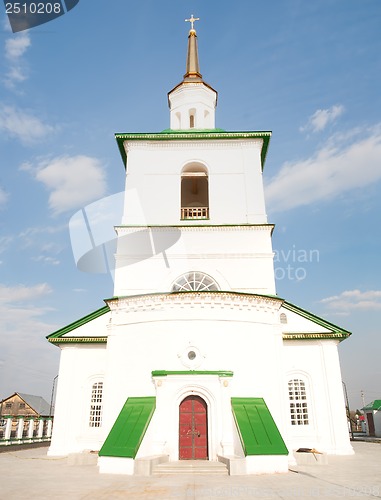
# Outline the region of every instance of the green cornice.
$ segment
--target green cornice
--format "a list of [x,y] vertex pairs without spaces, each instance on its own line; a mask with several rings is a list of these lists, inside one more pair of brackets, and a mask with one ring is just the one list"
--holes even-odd
[[271,131],[246,131],[228,132],[221,129],[207,129],[197,130],[193,129],[187,130],[177,130],[167,129],[162,132],[156,133],[119,133],[115,134],[115,138],[125,167],[126,167],[127,158],[124,146],[124,141],[159,141],[202,140],[227,140],[250,139],[263,139],[263,146],[261,152],[262,171],[263,170],[268,148],[271,135]]
[[61,338],[66,334],[103,315],[110,311],[108,304],[99,309],[60,329],[47,336],[48,341],[52,343],[69,342],[104,342],[107,340],[106,337],[87,337],[83,338],[79,337],[69,337]]
[[216,375],[220,377],[233,377],[233,371],[196,371],[198,370],[192,371],[193,370],[187,371],[174,371],[158,370],[154,370],[156,371],[152,371],[152,377],[166,376],[175,375]]
[[305,339],[306,338],[312,339],[313,338],[338,338],[343,340],[351,335],[351,332],[344,329],[315,315],[305,310],[286,301],[284,301],[282,307],[287,310],[288,310],[313,322],[326,329],[331,330],[332,334],[328,333],[317,333],[319,334],[311,333],[306,333],[302,334],[298,333],[287,332],[283,335],[288,335],[292,340],[297,336],[303,335]]

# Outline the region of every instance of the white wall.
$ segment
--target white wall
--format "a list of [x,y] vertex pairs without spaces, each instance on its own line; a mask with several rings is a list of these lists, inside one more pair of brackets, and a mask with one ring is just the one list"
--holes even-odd
[[126,196],[123,225],[175,225],[180,223],[181,194],[180,188],[182,168],[190,164],[195,163],[203,165],[208,170],[210,219],[206,221],[187,221],[187,225],[196,224],[241,224],[245,223],[260,224],[267,223],[265,208],[260,154],[263,143],[263,139],[237,140],[210,140],[174,141],[169,142],[155,141],[125,141],[125,148],[127,153],[126,178],[127,193],[136,190],[136,196]]
[[288,380],[295,378],[305,381],[308,396],[309,420],[309,425],[291,425],[289,417],[288,422],[287,443],[290,449],[296,449],[300,447],[315,448],[319,451],[335,454],[349,454],[353,452],[350,444],[341,379],[339,361],[337,350],[337,340],[315,340],[301,341],[284,341],[284,356],[285,370],[284,385],[287,391]]
[[115,287],[114,296],[134,295],[146,293],[169,292],[175,279],[186,272],[199,271],[209,275],[217,282],[221,290],[265,294],[275,294],[275,285],[271,239],[272,225],[263,226],[215,227],[191,227],[173,228],[169,227],[153,228],[118,228],[119,241],[116,259]]
[[104,380],[105,371],[106,345],[89,344],[91,345],[78,344],[76,345],[62,345],[61,350],[61,355],[55,409],[55,413],[52,439],[48,454],[52,456],[57,456],[88,450],[98,450],[103,441],[102,428],[90,428],[89,423],[91,392],[92,386],[95,382]]
[[[165,378],[161,387],[156,387],[151,375],[152,370],[185,371],[193,370],[214,371],[228,370],[234,372],[234,376],[228,381],[229,395],[237,397],[263,397],[280,429],[283,433],[284,411],[284,393],[281,382],[283,378],[282,342],[278,319],[280,301],[276,299],[265,299],[221,294],[205,293],[198,297],[184,294],[123,299],[112,301],[113,322],[108,341],[108,367],[105,387],[108,391],[105,399],[104,430],[106,437],[128,396],[154,396],[161,392],[166,402],[162,408],[162,415],[155,417],[160,422],[173,420],[173,424],[166,424],[165,431],[169,436],[157,439],[168,443],[162,451],[174,457],[177,452],[177,431],[178,405],[187,390],[192,391],[190,380],[181,377],[176,380]],[[216,422],[227,414],[231,417],[230,400],[228,410],[221,411],[221,386],[216,382],[217,377],[196,380],[193,376],[194,391],[202,397],[202,391],[208,391],[208,407],[215,415],[211,438],[215,444],[211,450],[212,457],[221,452],[221,424]],[[198,352],[197,364],[189,364],[185,355],[188,347]],[[231,419],[225,425],[229,428],[227,448],[233,449],[233,437],[231,433]],[[151,453],[157,453],[157,446],[152,444]]]

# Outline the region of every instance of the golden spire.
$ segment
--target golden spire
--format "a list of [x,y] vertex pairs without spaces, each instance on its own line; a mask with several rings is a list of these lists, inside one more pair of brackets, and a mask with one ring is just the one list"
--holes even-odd
[[186,72],[184,76],[184,80],[198,81],[202,81],[202,76],[200,72],[198,55],[197,36],[194,26],[195,21],[199,21],[199,18],[195,18],[192,13],[191,18],[184,21],[191,23],[191,28],[189,32],[188,41],[188,47],[186,65]]

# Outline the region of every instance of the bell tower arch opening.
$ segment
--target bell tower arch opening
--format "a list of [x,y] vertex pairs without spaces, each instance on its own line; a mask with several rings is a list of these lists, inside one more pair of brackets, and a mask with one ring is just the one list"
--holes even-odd
[[208,170],[203,164],[193,163],[184,167],[181,174],[181,219],[209,219],[209,191]]

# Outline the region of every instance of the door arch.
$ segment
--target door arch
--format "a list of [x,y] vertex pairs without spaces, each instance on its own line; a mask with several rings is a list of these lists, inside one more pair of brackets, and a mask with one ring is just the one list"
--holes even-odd
[[208,460],[208,418],[207,405],[204,399],[199,396],[191,395],[182,400],[179,406],[179,460]]

